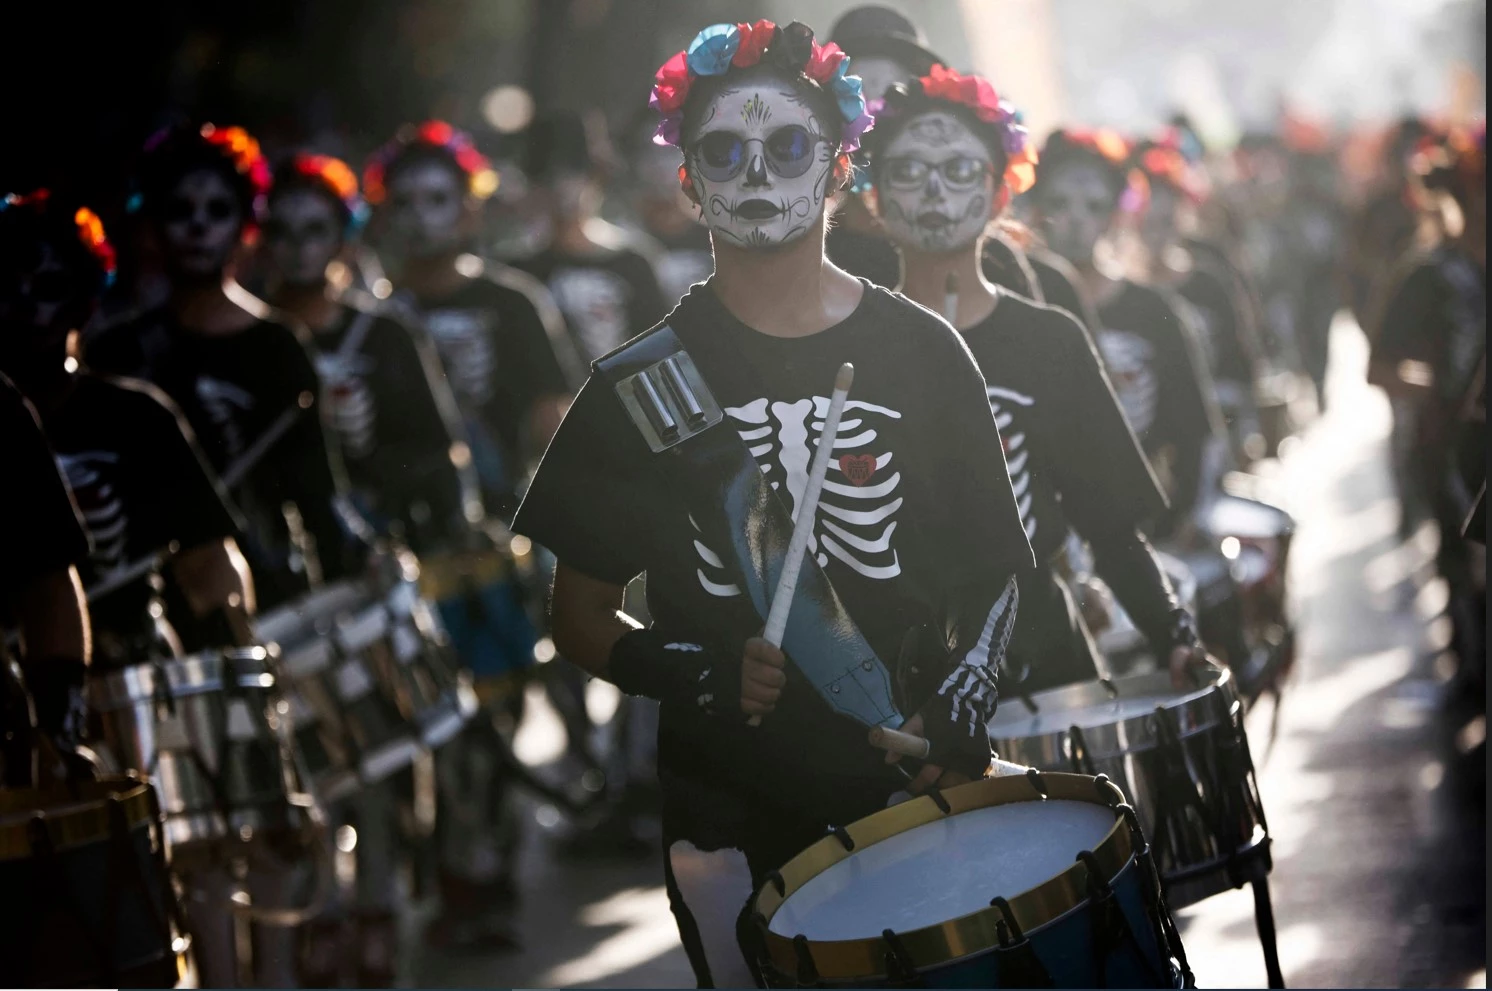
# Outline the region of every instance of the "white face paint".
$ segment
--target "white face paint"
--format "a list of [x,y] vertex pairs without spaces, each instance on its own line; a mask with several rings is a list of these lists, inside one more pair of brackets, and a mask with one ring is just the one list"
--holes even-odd
[[1083,162],[1065,165],[1043,176],[1033,203],[1038,227],[1051,249],[1077,266],[1091,264],[1097,245],[1110,228],[1119,198],[1101,167]]
[[914,116],[881,153],[874,165],[877,201],[885,229],[897,243],[908,250],[926,252],[950,252],[968,249],[989,224],[995,187],[994,166],[987,146],[953,113],[937,110]]
[[777,248],[821,228],[837,147],[825,134],[825,125],[799,89],[771,72],[751,72],[727,81],[706,106],[687,138],[686,155],[690,178],[702,210],[702,218],[714,234],[730,244],[753,248]]

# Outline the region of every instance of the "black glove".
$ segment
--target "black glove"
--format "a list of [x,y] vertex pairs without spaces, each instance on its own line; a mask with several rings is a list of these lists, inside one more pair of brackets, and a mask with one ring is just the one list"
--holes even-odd
[[72,781],[97,778],[97,769],[86,752],[79,753],[86,733],[88,715],[85,692],[86,664],[75,658],[43,657],[22,661],[21,668],[37,719],[37,729],[51,741],[62,761],[60,772]]
[[983,777],[993,757],[988,735],[987,724],[994,714],[998,698],[993,676],[985,668],[961,663],[947,677],[938,691],[919,711],[923,721],[923,731],[930,745],[928,762],[976,779]]
[[687,639],[671,636],[655,627],[629,631],[617,641],[610,652],[606,677],[625,693],[648,697],[663,703],[691,705],[709,714],[742,721],[746,718],[741,709],[741,656],[725,653]]

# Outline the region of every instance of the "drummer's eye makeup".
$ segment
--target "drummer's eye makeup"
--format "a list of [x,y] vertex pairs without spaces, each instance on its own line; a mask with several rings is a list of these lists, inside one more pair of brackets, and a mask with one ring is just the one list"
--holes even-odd
[[931,111],[913,118],[880,154],[875,166],[877,200],[884,226],[895,242],[907,250],[927,252],[959,252],[972,246],[988,224],[994,186],[994,167],[986,147],[961,120],[944,111]]
[[810,105],[792,86],[774,79],[758,79],[750,84],[725,88],[715,94],[695,125],[686,147],[686,164],[703,220],[715,236],[735,245],[752,248],[773,248],[794,242],[821,222],[836,150]]

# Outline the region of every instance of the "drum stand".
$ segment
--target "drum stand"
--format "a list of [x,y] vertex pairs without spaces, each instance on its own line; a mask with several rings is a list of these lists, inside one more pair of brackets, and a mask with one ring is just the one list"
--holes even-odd
[[1267,874],[1262,874],[1251,882],[1254,898],[1256,925],[1265,960],[1268,989],[1284,989],[1285,985],[1279,958],[1276,937],[1276,929]]

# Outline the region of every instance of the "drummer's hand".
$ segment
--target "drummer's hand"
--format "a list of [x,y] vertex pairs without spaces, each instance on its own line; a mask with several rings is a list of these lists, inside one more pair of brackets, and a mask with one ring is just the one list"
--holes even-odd
[[[922,769],[905,787],[906,792],[917,796],[934,785],[940,789],[965,783],[972,779],[966,775],[931,764],[925,764]],[[923,718],[920,713],[913,716],[900,727],[902,731],[915,736],[922,736],[924,731]],[[887,750],[885,757],[886,764],[896,764],[902,759],[902,755]]]
[[763,716],[773,711],[786,683],[785,665],[786,661],[785,655],[780,649],[761,637],[754,637],[746,641],[743,651],[741,673],[741,710],[749,716]]
[[1206,671],[1215,663],[1207,655],[1204,647],[1183,645],[1174,648],[1169,657],[1169,669],[1173,688],[1177,690],[1188,690],[1197,687],[1197,675]]

